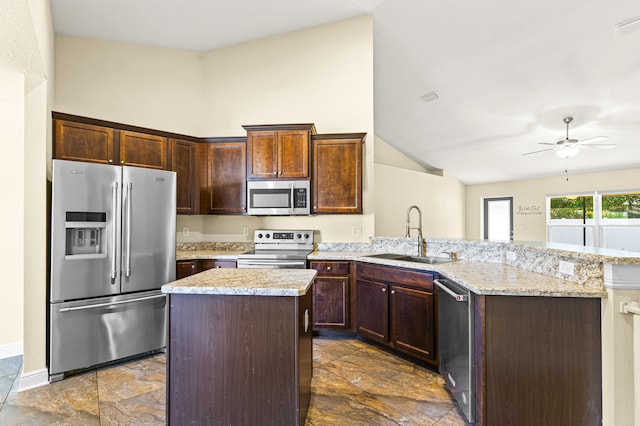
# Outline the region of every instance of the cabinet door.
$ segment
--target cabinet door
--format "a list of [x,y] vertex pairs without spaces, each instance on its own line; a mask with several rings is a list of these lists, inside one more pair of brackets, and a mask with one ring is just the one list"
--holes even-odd
[[197,213],[197,200],[196,193],[197,189],[196,174],[196,156],[197,144],[193,142],[172,139],[170,140],[171,152],[171,165],[170,170],[175,171],[177,178],[177,214],[193,214]]
[[313,213],[362,214],[362,139],[327,139],[313,141]]
[[432,360],[436,358],[435,349],[434,301],[432,293],[399,286],[391,286],[390,304],[391,326],[391,343],[393,347],[408,354],[424,360]]
[[198,260],[198,272],[200,272],[211,269],[218,268],[236,268],[236,261],[232,260],[208,259]]
[[288,131],[277,131],[278,147],[278,178],[309,178],[309,131],[305,130],[292,130]]
[[61,120],[55,120],[55,129],[53,153],[53,158],[58,159],[99,163],[106,164],[112,164],[118,161],[118,158],[114,158],[114,130],[110,128],[106,127]]
[[345,330],[349,328],[348,316],[349,294],[349,277],[320,276],[315,278],[313,286],[313,303],[314,325],[314,329],[341,329]]
[[357,332],[366,337],[379,342],[384,343],[388,343],[388,331],[389,327],[388,314],[388,286],[385,284],[363,280],[356,281],[356,322]]
[[120,131],[120,163],[124,165],[157,169],[168,170],[167,158],[168,148],[168,141],[166,137],[128,131]]
[[216,214],[239,214],[246,213],[246,153],[247,145],[243,142],[227,142],[223,143],[209,143],[207,149],[207,187],[209,203],[207,213]]
[[248,132],[247,141],[248,160],[247,167],[247,178],[259,178],[270,179],[277,178],[278,169],[277,158],[278,152],[277,135],[277,131],[256,131],[252,132]]
[[197,264],[195,260],[190,260],[186,261],[176,261],[176,279],[180,279],[194,274],[198,272],[197,268]]

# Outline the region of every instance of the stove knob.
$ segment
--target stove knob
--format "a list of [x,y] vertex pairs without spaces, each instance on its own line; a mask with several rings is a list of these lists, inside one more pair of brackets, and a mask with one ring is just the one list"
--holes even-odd
[[307,239],[311,236],[308,234],[306,234],[304,235],[305,239]]
[[265,237],[266,238],[268,238],[266,239],[270,238],[270,234],[266,234]]
[[260,233],[256,236],[260,239],[264,236],[262,235],[264,234]]
[[297,239],[302,239],[302,235],[300,234],[298,234],[296,235]]

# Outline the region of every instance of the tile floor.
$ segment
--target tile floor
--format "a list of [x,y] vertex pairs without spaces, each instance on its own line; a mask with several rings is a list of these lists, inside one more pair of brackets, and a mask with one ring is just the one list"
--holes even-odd
[[[439,375],[358,340],[350,339],[328,339],[316,338],[314,342],[314,372],[311,401],[306,426],[345,425],[466,425],[443,385],[443,381]],[[165,421],[165,354],[156,355],[85,372],[47,386],[17,393],[11,386],[20,368],[21,358],[0,360],[0,425],[163,425]]]

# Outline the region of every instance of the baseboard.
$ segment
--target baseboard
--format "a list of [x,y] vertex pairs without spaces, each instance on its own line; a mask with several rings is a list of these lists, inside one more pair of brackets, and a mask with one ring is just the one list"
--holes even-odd
[[24,354],[23,353],[23,342],[15,342],[15,343],[0,345],[0,359],[8,358]]
[[31,372],[22,374],[19,380],[19,392],[35,388],[49,384],[49,378],[48,369],[45,368]]

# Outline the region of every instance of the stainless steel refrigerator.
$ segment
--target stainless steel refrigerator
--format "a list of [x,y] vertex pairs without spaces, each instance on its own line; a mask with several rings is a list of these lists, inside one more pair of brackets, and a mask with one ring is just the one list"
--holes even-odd
[[105,165],[53,159],[51,219],[51,269],[49,291],[49,381],[61,380],[66,372],[84,369],[116,360],[160,349],[166,346],[166,297],[159,290],[162,285],[175,280],[176,172],[132,167]]

